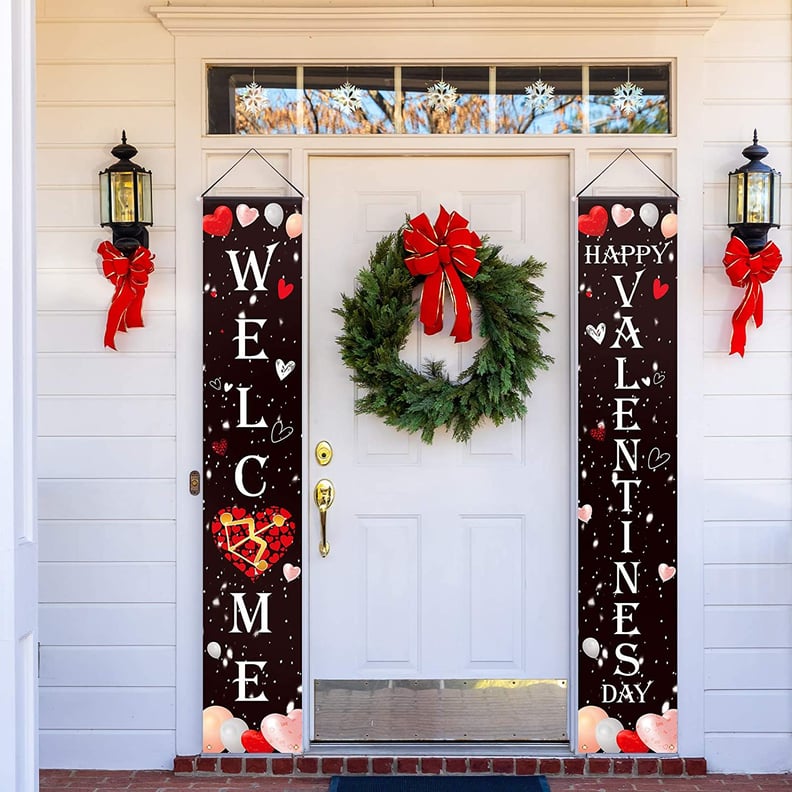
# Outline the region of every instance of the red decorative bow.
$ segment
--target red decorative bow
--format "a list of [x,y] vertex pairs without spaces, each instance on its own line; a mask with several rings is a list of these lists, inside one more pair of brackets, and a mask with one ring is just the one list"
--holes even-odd
[[737,353],[744,355],[746,339],[746,327],[748,319],[753,316],[756,328],[761,327],[763,320],[763,296],[762,283],[769,282],[781,264],[782,256],[778,247],[772,242],[768,243],[757,253],[752,255],[744,242],[737,237],[732,237],[727,245],[723,260],[726,272],[733,286],[746,288],[745,296],[732,317],[732,333],[730,354]]
[[153,260],[154,256],[147,248],[139,246],[129,259],[108,241],[103,241],[96,250],[102,258],[103,275],[115,285],[115,290],[108,313],[104,338],[104,345],[116,350],[114,338],[117,331],[126,332],[128,328],[143,327],[142,312],[142,304],[150,273],[154,270]]
[[446,283],[450,289],[455,311],[455,320],[451,333],[456,343],[470,340],[472,336],[472,318],[469,297],[457,270],[471,278],[475,278],[481,263],[474,255],[481,242],[477,234],[468,229],[468,220],[454,211],[450,215],[441,204],[437,219],[432,226],[425,213],[410,219],[403,233],[403,242],[405,250],[412,255],[404,260],[412,276],[426,275],[423,286],[419,317],[428,336],[439,332],[443,326],[443,306]]

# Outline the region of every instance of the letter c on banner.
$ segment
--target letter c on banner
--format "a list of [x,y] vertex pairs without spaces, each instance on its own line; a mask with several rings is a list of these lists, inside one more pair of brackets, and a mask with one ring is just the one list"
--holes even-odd
[[266,482],[262,481],[260,490],[256,492],[251,492],[246,489],[243,479],[243,467],[248,460],[256,460],[262,469],[266,463],[269,457],[262,457],[255,455],[249,455],[242,458],[238,463],[235,470],[235,485],[240,493],[248,497],[253,498],[261,496],[264,492],[266,488]]

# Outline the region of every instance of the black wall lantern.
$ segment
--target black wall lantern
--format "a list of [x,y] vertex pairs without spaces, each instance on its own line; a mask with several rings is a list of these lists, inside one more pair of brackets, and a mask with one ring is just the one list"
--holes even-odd
[[113,228],[113,245],[125,255],[131,256],[138,247],[148,248],[149,244],[147,226],[153,225],[152,212],[152,191],[151,172],[130,160],[138,153],[136,148],[127,142],[125,129],[122,134],[122,142],[110,151],[119,161],[99,173],[101,226]]
[[761,161],[768,154],[768,150],[759,144],[756,130],[754,130],[753,144],[745,148],[742,154],[750,161],[729,174],[728,225],[733,229],[732,235],[741,239],[746,245],[751,253],[756,253],[767,244],[767,235],[770,228],[774,227],[779,228],[781,183],[781,174]]

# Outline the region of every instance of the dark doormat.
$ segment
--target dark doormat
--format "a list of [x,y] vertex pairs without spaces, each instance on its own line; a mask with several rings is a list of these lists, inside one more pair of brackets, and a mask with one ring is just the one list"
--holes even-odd
[[551,792],[544,775],[499,777],[483,775],[473,776],[435,776],[398,775],[394,776],[332,776],[329,792]]

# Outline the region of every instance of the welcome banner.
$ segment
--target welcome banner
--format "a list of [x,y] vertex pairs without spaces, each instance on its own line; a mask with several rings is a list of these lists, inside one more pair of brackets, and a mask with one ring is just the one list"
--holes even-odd
[[298,198],[205,198],[203,225],[204,458],[203,595],[204,630],[203,681],[203,752],[297,752],[302,750],[301,683],[302,582],[301,575],[301,378],[301,202]]
[[579,624],[578,752],[677,753],[677,469],[677,219],[675,198],[584,198],[578,203],[578,376],[579,422],[578,430]]

